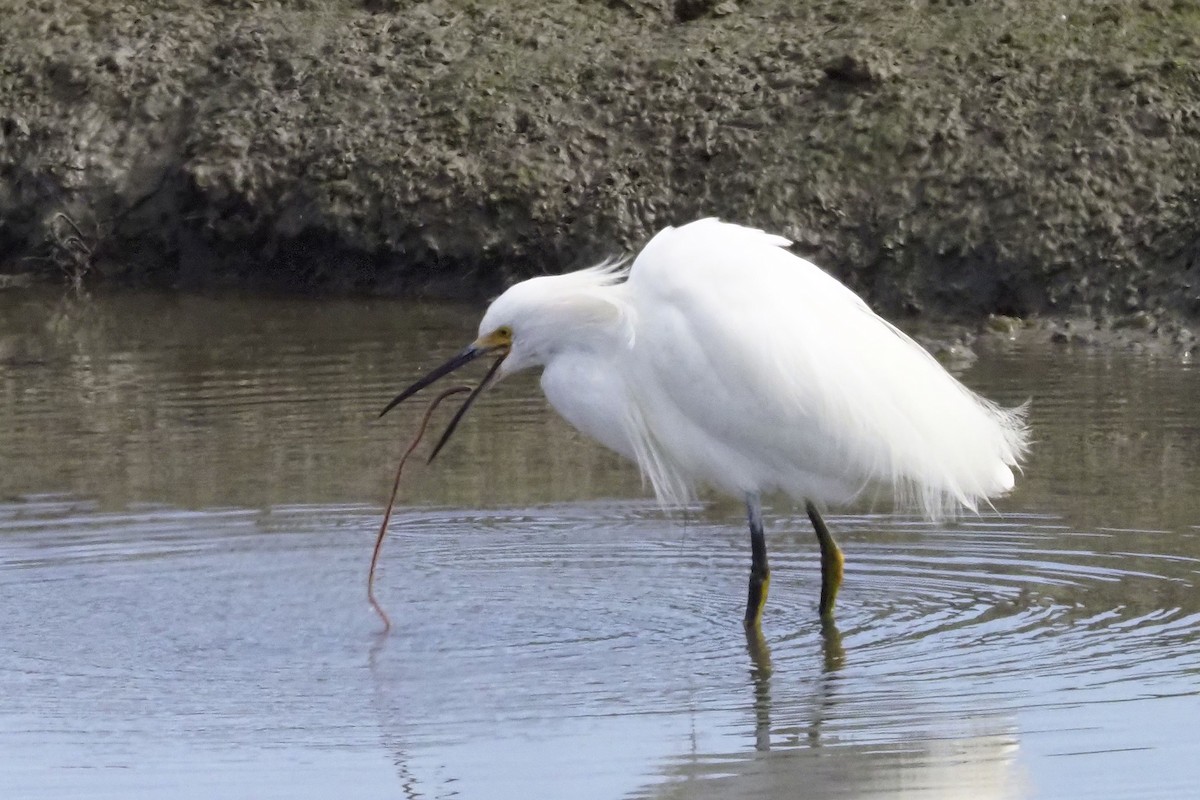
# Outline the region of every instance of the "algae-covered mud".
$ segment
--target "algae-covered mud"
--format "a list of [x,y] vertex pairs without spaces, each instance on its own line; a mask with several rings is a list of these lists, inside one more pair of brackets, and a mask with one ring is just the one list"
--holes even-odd
[[360,0],[92,2],[7,2],[0,39],[0,258],[5,272],[184,287],[247,285],[307,291],[480,295],[517,276],[564,269],[635,248],[657,228],[711,214],[778,230],[889,313],[1129,316],[1148,329],[1195,320],[1200,310],[1200,4],[1192,0],[1109,2],[877,0],[623,0],[432,0]]

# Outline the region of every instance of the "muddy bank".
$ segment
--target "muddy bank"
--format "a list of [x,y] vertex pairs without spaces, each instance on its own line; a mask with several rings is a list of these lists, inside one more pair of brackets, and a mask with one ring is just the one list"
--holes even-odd
[[1200,318],[1200,3],[1177,0],[1111,3],[791,0],[543,0],[539,2],[356,0],[92,3],[46,0],[16,4],[0,31],[0,257],[4,270],[189,288],[236,286],[326,292],[488,293],[512,277],[582,265],[637,246],[661,226],[714,214],[778,231],[889,313],[1146,319],[1147,330]]

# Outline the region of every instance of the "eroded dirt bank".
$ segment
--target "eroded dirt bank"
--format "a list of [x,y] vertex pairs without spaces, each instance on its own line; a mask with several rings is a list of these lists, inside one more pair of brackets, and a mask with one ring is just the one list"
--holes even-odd
[[11,2],[0,32],[0,258],[5,272],[90,270],[89,279],[193,288],[230,285],[327,292],[488,293],[515,276],[574,267],[636,247],[661,226],[713,214],[780,232],[887,312],[979,317],[988,313],[1135,319],[1140,327],[1177,329],[1200,316],[1200,3],[1186,0],[1099,3],[905,0],[444,1],[366,0],[91,2]]

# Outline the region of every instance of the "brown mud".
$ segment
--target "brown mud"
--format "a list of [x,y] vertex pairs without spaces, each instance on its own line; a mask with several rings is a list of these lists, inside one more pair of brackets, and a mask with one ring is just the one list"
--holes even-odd
[[0,271],[7,287],[47,276],[78,283],[476,297],[517,277],[575,267],[635,249],[656,229],[711,214],[780,232],[890,315],[959,319],[1049,318],[1041,329],[1070,343],[1117,330],[1190,348],[1200,301],[1200,1],[1062,3],[1045,0],[724,0],[359,0],[10,2],[0,29]]

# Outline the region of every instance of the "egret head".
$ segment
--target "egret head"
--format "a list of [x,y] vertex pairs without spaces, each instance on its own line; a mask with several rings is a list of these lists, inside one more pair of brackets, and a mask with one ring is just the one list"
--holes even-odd
[[477,339],[446,362],[427,373],[395,397],[380,413],[381,417],[405,400],[433,383],[482,356],[491,355],[498,356],[484,378],[468,396],[453,418],[429,457],[431,462],[447,441],[468,409],[480,393],[496,376],[511,351],[514,337],[511,327],[502,325],[486,334],[482,333]]
[[627,272],[614,263],[563,275],[532,278],[512,286],[492,302],[481,321],[477,338],[449,360],[429,372],[395,397],[381,412],[382,416],[403,401],[447,375],[483,356],[496,356],[492,366],[455,415],[433,452],[432,459],[445,443],[477,396],[493,381],[530,367],[544,365],[561,348],[581,344],[598,336],[611,335],[622,315],[621,306],[603,291],[623,279]]
[[491,303],[480,323],[477,338],[473,346],[492,347],[506,346],[504,359],[496,374],[498,379],[531,367],[545,365],[555,351],[569,342],[588,324],[587,303],[575,288],[577,272],[565,275],[536,277],[513,285]]

